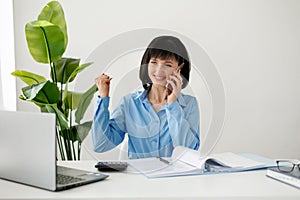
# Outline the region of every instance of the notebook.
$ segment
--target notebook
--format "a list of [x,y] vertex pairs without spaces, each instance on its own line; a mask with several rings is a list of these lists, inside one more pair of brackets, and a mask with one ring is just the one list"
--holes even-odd
[[139,172],[149,178],[155,178],[177,176],[179,176],[209,174],[236,172],[247,171],[251,170],[264,169],[273,166],[277,166],[274,160],[266,158],[253,154],[246,153],[242,154],[238,154],[230,152],[226,152],[215,154],[209,155],[211,156],[201,157],[199,152],[182,146],[176,146],[173,151],[172,156],[167,158],[165,157],[134,159],[128,161],[131,166]]
[[53,191],[58,191],[71,188],[98,181],[103,180],[108,177],[108,175],[100,173],[64,167],[56,165],[56,124],[55,122],[56,118],[54,114],[46,113],[40,113],[8,111],[0,111],[0,178],[41,188]]

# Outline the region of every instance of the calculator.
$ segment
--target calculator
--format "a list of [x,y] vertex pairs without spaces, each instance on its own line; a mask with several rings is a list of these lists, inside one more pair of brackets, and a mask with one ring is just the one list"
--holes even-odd
[[127,168],[128,164],[127,162],[123,161],[100,161],[95,165],[95,169],[96,168],[100,171],[123,171]]

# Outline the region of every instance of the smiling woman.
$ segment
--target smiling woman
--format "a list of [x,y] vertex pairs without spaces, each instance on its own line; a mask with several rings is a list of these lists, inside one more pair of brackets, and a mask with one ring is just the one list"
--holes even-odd
[[[155,87],[159,90],[162,95],[162,99],[155,95],[154,92],[149,92],[148,97],[151,104],[155,111],[158,112],[163,107],[166,102],[167,98],[163,98],[163,95],[167,97],[172,93],[173,89],[171,85],[171,83],[182,85],[182,79],[177,70],[179,68],[178,63],[175,58],[174,56],[173,56],[165,60],[153,57],[151,58],[149,63],[148,66],[148,74],[153,84],[153,91]],[[177,73],[178,77],[174,76]],[[173,77],[174,81],[171,81]],[[169,104],[172,103],[170,100]],[[178,80],[175,79],[178,78]]]
[[105,152],[114,148],[124,141],[126,134],[128,137],[128,158],[132,159],[152,157],[170,157],[175,146],[183,146],[197,150],[200,145],[200,116],[197,99],[193,96],[184,94],[180,91],[189,83],[190,64],[189,57],[186,49],[180,40],[173,36],[161,36],[155,38],[148,46],[142,58],[140,66],[140,78],[144,90],[131,93],[123,97],[120,103],[114,110],[111,115],[108,108],[109,104],[110,76],[103,73],[96,79],[96,83],[99,89],[99,94],[92,130],[92,134],[95,152]]

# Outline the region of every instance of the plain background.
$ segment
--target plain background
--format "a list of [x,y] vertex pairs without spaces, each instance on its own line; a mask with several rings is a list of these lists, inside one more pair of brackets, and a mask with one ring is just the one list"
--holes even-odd
[[[274,158],[300,158],[300,78],[300,1],[296,0],[176,0],[163,1],[155,0],[150,1],[138,0],[113,0],[109,1],[99,0],[61,0],[68,27],[69,43],[65,55],[71,57],[79,57],[84,62],[95,49],[104,42],[121,33],[138,29],[149,28],[165,29],[177,32],[190,38],[203,48],[216,67],[223,81],[226,94],[226,118],[222,135],[214,150],[216,152],[226,151],[241,152],[250,152]],[[43,0],[14,0],[14,14],[16,69],[23,69],[48,76],[48,65],[43,66],[35,62],[30,55],[26,43],[24,29],[26,23],[35,20],[41,10],[49,1]],[[120,59],[115,62],[116,65],[139,64],[142,54],[136,53]],[[27,111],[38,111],[37,107],[31,104],[17,100],[17,109]],[[113,151],[96,155],[100,158],[116,159],[117,153]],[[206,96],[197,96],[203,110],[210,111],[204,107],[208,105]],[[195,78],[190,81],[194,87],[201,87],[201,81]],[[24,84],[17,80],[17,97]],[[118,67],[110,73],[116,74],[113,80],[118,83]],[[204,133],[208,126],[208,120],[202,118]]]

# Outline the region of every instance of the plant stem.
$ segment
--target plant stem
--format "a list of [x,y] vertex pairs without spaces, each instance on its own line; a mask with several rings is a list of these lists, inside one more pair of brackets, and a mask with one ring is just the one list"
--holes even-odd
[[66,153],[67,159],[67,160],[71,160],[70,159],[69,151],[70,153],[68,142],[67,135],[67,131],[66,129],[63,133],[63,139]]
[[69,121],[70,125],[68,126],[72,127],[72,114],[73,100],[73,95],[71,92],[71,96],[70,109],[70,120]]
[[77,152],[78,150],[77,156],[78,154],[78,160],[80,160],[81,148],[81,144],[78,140],[78,147]]
[[[53,81],[57,86],[57,81],[55,65],[51,58],[51,53],[48,40],[47,41],[47,37],[45,37],[45,42],[46,40],[47,47],[49,58],[50,67],[51,73],[53,80]],[[64,161],[65,157],[63,151],[64,150],[60,148],[63,146],[60,139],[59,140],[60,135],[58,138],[59,146],[62,158]],[[64,140],[65,148],[67,155],[67,156],[69,160],[68,151],[69,153],[68,145],[65,139]],[[41,27],[41,28],[43,32],[45,36],[46,34],[44,28]],[[60,105],[57,107],[61,110],[62,110]],[[62,99],[62,97],[60,100],[61,103]],[[62,133],[64,134],[63,131]],[[57,116],[57,113],[56,114]]]
[[73,155],[74,160],[76,160],[76,155],[74,143],[73,141],[69,141],[72,143],[72,147]]
[[53,80],[53,82],[57,84],[56,80],[55,79],[56,76],[55,76],[53,68],[50,62],[50,69]]
[[[73,96],[71,93],[71,99],[70,106],[71,110],[70,108],[70,113],[69,126],[72,127],[72,114],[73,100]],[[74,143],[72,140],[72,149],[74,160],[76,160],[76,153]],[[71,134],[74,134],[74,132],[71,132]],[[77,157],[79,156],[78,154]]]
[[[57,79],[56,72],[56,68],[54,62],[52,62],[53,67],[54,77],[56,85],[57,85]],[[51,59],[51,58],[50,57],[50,59]]]
[[56,135],[57,141],[59,148],[61,156],[61,159],[64,160],[65,160],[65,156],[63,151],[63,147],[61,141],[60,135],[59,134],[57,129],[56,131]]
[[72,142],[70,137],[71,131],[72,130],[68,129],[67,136],[68,149],[69,159],[72,160],[73,160],[72,153],[72,144],[71,146]]
[[60,101],[63,101],[63,84],[61,82],[60,87]]

